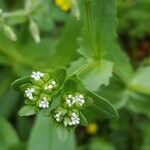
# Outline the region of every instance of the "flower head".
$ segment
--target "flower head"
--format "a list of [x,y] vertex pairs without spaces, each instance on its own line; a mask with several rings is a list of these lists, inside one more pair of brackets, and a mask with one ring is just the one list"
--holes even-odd
[[63,118],[62,114],[63,113],[59,112],[55,114],[54,115],[54,119],[55,117],[56,121],[61,122]]
[[28,88],[25,90],[25,94],[31,101],[33,98],[33,94],[35,90],[34,88]]
[[79,104],[79,106],[81,106],[85,103],[84,96],[82,94],[78,94],[74,96],[73,99],[73,104]]
[[43,88],[46,90],[50,90],[54,89],[57,85],[56,81],[55,80],[51,80],[49,84]]
[[41,77],[45,76],[43,75],[45,74],[39,71],[35,72],[33,70],[31,77],[32,78],[37,81],[41,79]]
[[69,94],[68,96],[67,94],[65,101],[66,99],[67,106],[70,107],[77,104],[78,105],[81,107],[85,102],[84,97],[82,94],[74,94],[76,95]]
[[74,111],[71,115],[71,116],[68,117],[67,115],[64,120],[64,124],[65,126],[70,125],[68,126],[78,125],[80,123],[80,119],[76,113]]
[[45,98],[47,97],[43,97],[43,98],[39,103],[39,107],[42,108],[48,108],[49,107],[49,103],[47,99]]
[[69,125],[78,125],[80,123],[80,119],[77,115],[76,113],[72,113],[71,117],[71,121]]

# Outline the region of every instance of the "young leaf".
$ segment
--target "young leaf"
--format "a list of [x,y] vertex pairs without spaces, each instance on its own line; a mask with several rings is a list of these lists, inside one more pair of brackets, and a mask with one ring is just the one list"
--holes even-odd
[[63,83],[66,77],[66,69],[62,67],[60,67],[56,68],[52,73],[52,76],[56,78],[60,83],[61,85]]
[[35,114],[36,112],[35,106],[30,105],[26,105],[24,106],[19,110],[18,115],[21,116],[30,116]]
[[87,126],[88,124],[88,122],[84,115],[81,113],[80,114],[80,124],[83,126]]
[[28,76],[26,77],[25,77],[15,80],[11,85],[11,87],[15,90],[19,92],[21,90],[20,87],[22,85],[26,83],[30,83],[31,81],[30,82],[30,77]]
[[89,106],[88,106],[87,110],[91,110],[89,111],[93,113],[96,115],[98,115],[98,117],[103,118],[107,118],[109,119],[114,118],[118,118],[118,113],[117,111],[109,101],[93,92],[87,89],[87,91],[86,91],[88,96],[90,96],[93,100],[93,104]]
[[74,82],[74,80],[70,78],[71,79],[68,79],[65,83],[63,88],[65,89],[62,89],[66,92],[77,92],[78,88],[78,86],[76,82],[75,80]]
[[59,139],[63,142],[65,142],[69,137],[69,133],[70,133],[68,129],[65,127],[61,125],[57,127],[57,132]]

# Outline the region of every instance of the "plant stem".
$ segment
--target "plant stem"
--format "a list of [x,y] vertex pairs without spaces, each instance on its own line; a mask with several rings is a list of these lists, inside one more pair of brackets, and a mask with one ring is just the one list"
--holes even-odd
[[94,30],[93,32],[93,26],[91,14],[91,4],[90,0],[84,0],[85,8],[86,15],[88,28],[89,32],[89,37],[90,35],[91,42],[93,53],[94,60],[98,60],[100,57],[100,55],[98,51],[97,50],[97,44],[95,40],[97,40],[93,37],[95,37],[93,34]]

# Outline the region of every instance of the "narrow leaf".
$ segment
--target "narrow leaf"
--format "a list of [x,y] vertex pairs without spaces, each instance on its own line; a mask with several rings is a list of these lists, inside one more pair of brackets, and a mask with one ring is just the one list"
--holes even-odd
[[11,87],[15,90],[19,92],[21,90],[20,87],[22,85],[26,83],[30,83],[30,77],[28,76],[26,77],[24,77],[16,80],[12,83]]

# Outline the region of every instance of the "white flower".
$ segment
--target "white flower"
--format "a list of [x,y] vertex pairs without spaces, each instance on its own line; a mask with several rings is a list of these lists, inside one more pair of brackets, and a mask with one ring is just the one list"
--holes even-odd
[[72,101],[73,95],[69,94],[66,98],[66,102],[69,107],[71,107],[73,105]]
[[56,82],[57,81],[53,80],[49,83],[49,85],[44,87],[45,90],[52,90],[55,86],[56,88]]
[[60,122],[62,120],[62,116],[61,112],[59,112],[55,114],[54,117],[56,120],[56,121]]
[[69,107],[70,107],[75,104],[79,104],[77,105],[81,106],[85,103],[84,96],[81,94],[76,95],[74,96],[70,94],[66,97],[66,102]]
[[78,125],[80,123],[80,119],[77,115],[76,113],[72,113],[71,118],[71,123],[70,121],[69,125]]
[[42,108],[48,108],[49,107],[49,103],[46,98],[45,96],[39,103],[39,107]]
[[74,96],[73,99],[73,104],[79,104],[81,106],[85,103],[84,96],[81,94]]
[[31,101],[33,98],[33,94],[35,90],[34,88],[27,88],[27,90],[25,90],[25,94]]
[[37,81],[41,79],[41,77],[45,76],[44,75],[44,73],[38,71],[36,72],[33,71],[31,77],[32,78]]

